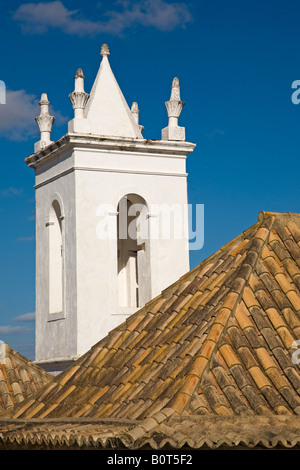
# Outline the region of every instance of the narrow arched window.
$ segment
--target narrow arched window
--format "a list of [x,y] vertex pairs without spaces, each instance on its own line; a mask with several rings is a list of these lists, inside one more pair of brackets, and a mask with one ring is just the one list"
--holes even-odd
[[138,308],[144,305],[146,301],[150,300],[150,266],[148,262],[148,212],[144,199],[134,194],[130,194],[123,197],[120,201],[118,207],[118,217],[117,221],[118,239],[118,303],[120,307]]
[[50,314],[62,312],[64,300],[63,297],[63,273],[64,269],[63,256],[63,243],[62,220],[61,208],[59,203],[56,199],[52,204],[50,211],[49,224],[49,312]]

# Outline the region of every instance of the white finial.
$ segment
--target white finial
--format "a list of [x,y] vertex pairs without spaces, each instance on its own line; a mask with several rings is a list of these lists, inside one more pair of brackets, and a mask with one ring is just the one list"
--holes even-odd
[[178,119],[180,115],[183,108],[184,104],[185,103],[180,100],[180,90],[179,81],[177,77],[176,76],[173,80],[171,90],[171,95],[170,100],[165,103],[167,109],[169,120],[169,126],[178,126]]
[[70,94],[69,95],[74,111],[74,118],[83,118],[83,112],[90,95],[84,91],[84,76],[83,72],[81,68],[79,68],[76,73],[75,78],[75,87],[74,91]]
[[180,101],[180,91],[179,80],[176,76],[173,80],[171,90],[171,95],[170,99]]
[[135,121],[139,127],[140,131],[143,132],[145,126],[139,125],[139,115],[140,111],[139,110],[137,101],[132,103],[131,112],[133,116]]
[[84,77],[85,79],[83,72],[81,68],[79,68],[76,73],[75,77],[75,91],[84,91]]
[[162,131],[162,140],[178,140],[185,141],[185,127],[178,127],[178,119],[185,103],[180,100],[180,90],[179,81],[177,77],[175,77],[172,83],[170,100],[165,103],[167,110],[169,121],[168,127],[164,128]]
[[109,48],[107,44],[103,44],[101,48],[101,49],[100,55],[103,57],[109,56],[110,55]]
[[139,113],[138,103],[137,102],[133,102],[131,107],[131,111],[132,113],[135,117],[136,122],[138,123],[138,119]]
[[49,103],[48,98],[46,93],[42,93],[40,103],[39,101],[40,109],[40,115],[35,118],[41,134],[40,141],[35,144],[35,151],[38,151],[45,147],[51,143],[50,137],[53,123],[55,118],[49,114]]

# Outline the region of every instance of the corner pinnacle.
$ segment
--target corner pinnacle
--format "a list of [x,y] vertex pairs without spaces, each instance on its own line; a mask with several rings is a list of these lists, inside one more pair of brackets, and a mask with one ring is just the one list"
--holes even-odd
[[107,44],[103,44],[101,48],[101,52],[100,53],[102,57],[104,57],[110,55],[109,48]]

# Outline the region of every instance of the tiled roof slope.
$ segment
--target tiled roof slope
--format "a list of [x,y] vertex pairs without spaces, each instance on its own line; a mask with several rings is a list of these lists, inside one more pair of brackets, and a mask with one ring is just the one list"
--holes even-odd
[[32,397],[45,385],[53,381],[53,377],[37,366],[13,349],[6,343],[0,342],[0,415],[6,411],[11,410],[19,403]]
[[[287,213],[283,214],[261,212],[256,223],[195,268],[130,317],[30,400],[16,407],[10,417],[22,419],[80,418],[85,419],[132,419],[140,422],[124,437],[129,446],[138,446],[140,442],[149,442],[158,447],[167,440],[180,446],[187,441],[197,447],[205,442],[200,422],[211,430],[215,444],[231,440],[232,445],[240,439],[249,444],[255,434],[262,441],[275,445],[279,441],[298,443],[300,417],[300,369],[293,359],[295,341],[300,339],[300,215]],[[246,425],[257,421],[257,429]]]
[[0,450],[7,449],[13,450],[24,449],[102,449],[112,450],[133,449],[193,449],[218,448],[222,449],[277,448],[288,448],[299,449],[300,437],[300,421],[296,416],[278,415],[225,416],[217,415],[178,415],[174,411],[174,415],[160,422],[158,415],[154,418],[155,426],[151,428],[151,418],[146,419],[142,424],[139,420],[100,418],[102,419],[82,418],[75,418],[19,420],[0,420]]

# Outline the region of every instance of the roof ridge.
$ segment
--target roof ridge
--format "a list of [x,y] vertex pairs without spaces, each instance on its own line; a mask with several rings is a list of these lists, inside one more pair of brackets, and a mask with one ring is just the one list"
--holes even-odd
[[[5,346],[5,351],[6,355],[4,359],[9,358],[13,358],[18,361],[25,364],[35,371],[41,375],[43,375],[48,378],[51,379],[54,377],[46,371],[37,364],[11,347],[8,343],[4,342],[3,343]],[[1,353],[0,355],[0,363],[1,361]],[[1,347],[1,342],[0,345]]]
[[190,401],[211,359],[220,339],[223,334],[230,319],[235,313],[237,307],[243,295],[244,290],[255,267],[263,248],[267,241],[271,230],[276,219],[275,215],[271,215],[266,218],[262,218],[258,226],[247,253],[231,282],[231,287],[224,298],[224,302],[216,313],[216,317],[210,328],[209,332],[193,362],[191,369],[186,375],[183,385],[174,399],[168,406],[180,413],[184,410]]
[[298,227],[300,227],[300,213],[286,212],[278,212],[260,211],[258,214],[258,221],[261,222],[268,219],[268,218],[273,217],[279,222],[284,225],[289,221],[291,220],[295,222]]
[[32,398],[40,388],[54,380],[54,377],[27,358],[16,351],[6,342],[0,342],[0,413],[1,417],[8,415],[20,404],[23,404]]

